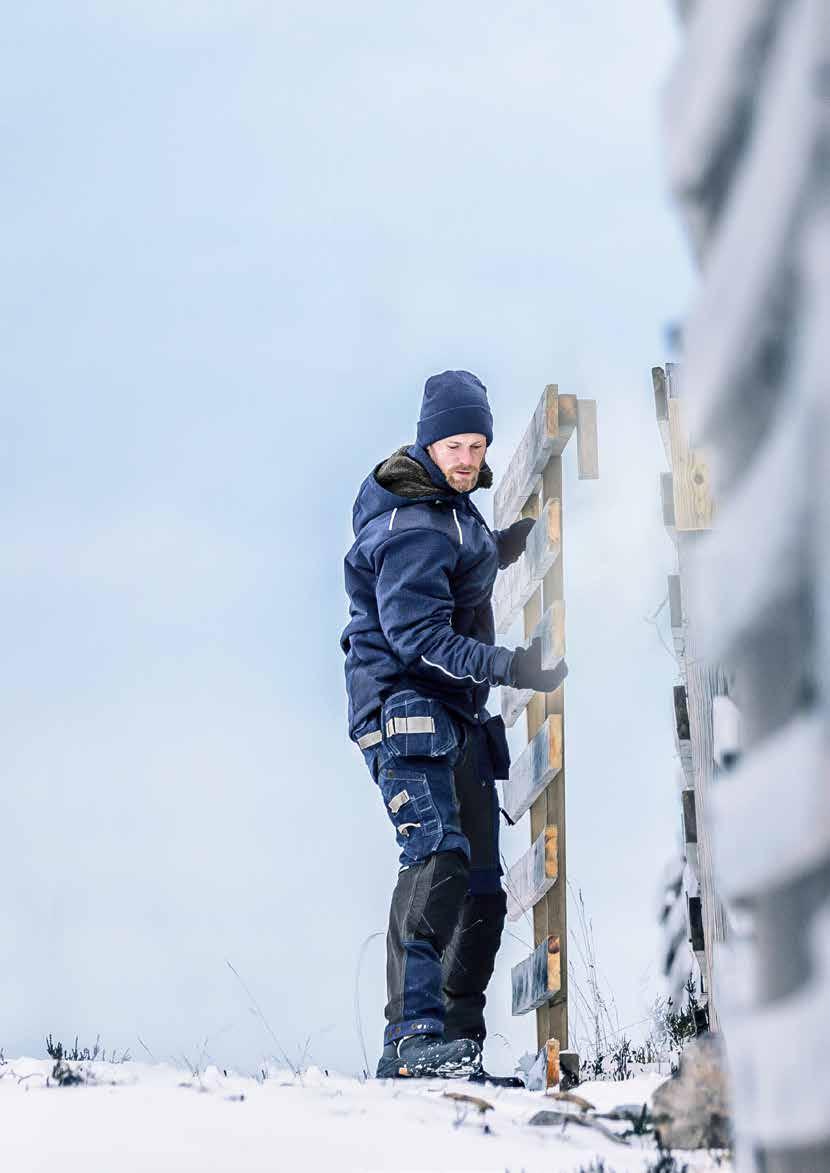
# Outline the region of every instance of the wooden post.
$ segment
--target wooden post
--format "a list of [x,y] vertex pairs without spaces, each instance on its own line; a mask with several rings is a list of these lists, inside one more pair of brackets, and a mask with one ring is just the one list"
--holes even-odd
[[[564,685],[549,695],[502,688],[502,715],[511,726],[524,709],[528,746],[512,765],[504,787],[505,810],[516,820],[529,810],[531,849],[508,871],[509,916],[514,919],[532,909],[535,951],[513,970],[513,1014],[536,1010],[538,1050],[545,1052],[548,1084],[559,1082],[559,1054],[568,1047],[568,963],[564,741]],[[537,518],[525,555],[501,577],[493,596],[497,631],[507,630],[521,609],[525,642],[541,635],[544,667],[551,668],[565,655],[562,499],[562,452],[572,432],[577,431],[579,479],[598,478],[596,402],[558,394],[558,387],[548,384],[496,493],[494,505],[495,527],[504,529],[520,516]],[[571,1077],[579,1058],[569,1052]]]

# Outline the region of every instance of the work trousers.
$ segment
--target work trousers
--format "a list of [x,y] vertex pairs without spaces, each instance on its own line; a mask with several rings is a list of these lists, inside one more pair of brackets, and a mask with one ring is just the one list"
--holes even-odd
[[[447,1040],[468,1036],[483,1042],[486,1033],[484,1019],[485,991],[491,977],[505,919],[506,897],[500,883],[499,806],[489,739],[481,722],[468,723],[443,709],[433,739],[397,737],[396,751],[391,750],[392,736],[363,751],[367,765],[380,791],[401,848],[400,867],[391,902],[387,940],[387,991],[385,1044],[415,1033],[443,1034]],[[451,743],[447,754],[425,756],[443,731],[448,735],[438,748]],[[413,722],[425,718],[402,718]]]

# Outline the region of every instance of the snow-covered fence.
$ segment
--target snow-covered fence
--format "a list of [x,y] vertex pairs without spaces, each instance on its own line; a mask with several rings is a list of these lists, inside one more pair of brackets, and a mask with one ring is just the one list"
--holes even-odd
[[675,894],[676,907],[667,907],[665,921],[667,933],[665,964],[673,998],[678,1000],[691,970],[696,969],[695,979],[712,1028],[718,1027],[717,1003],[714,994],[715,967],[714,946],[725,938],[726,920],[715,887],[706,812],[715,775],[713,713],[713,700],[727,689],[725,673],[705,662],[700,653],[698,632],[688,623],[686,613],[689,564],[699,543],[711,526],[714,511],[709,486],[709,473],[704,455],[691,447],[682,402],[678,397],[677,369],[669,363],[651,369],[656,416],[669,470],[661,474],[660,487],[664,526],[674,545],[676,566],[667,583],[668,610],[679,679],[671,693],[671,711],[678,762],[679,809],[683,830],[684,854],[681,887]]
[[[511,920],[532,911],[535,949],[512,973],[513,1014],[537,1011],[537,1046],[546,1049],[548,1083],[559,1082],[559,1056],[568,1046],[564,740],[564,686],[548,694],[502,688],[502,717],[510,727],[525,713],[528,745],[509,769],[509,778],[503,781],[504,808],[515,822],[529,811],[531,849],[510,867],[506,880]],[[494,495],[494,527],[506,528],[520,516],[538,518],[523,556],[498,577],[493,598],[497,632],[505,633],[521,613],[526,641],[542,637],[543,667],[552,668],[563,658],[565,645],[562,549],[562,453],[573,431],[577,432],[578,475],[582,480],[598,478],[596,402],[559,394],[556,385],[548,385]]]
[[711,827],[716,886],[725,903],[728,937],[711,941],[714,989],[732,1071],[739,1169],[779,1173],[813,1173],[830,1167],[830,711],[830,196],[828,192],[830,21],[826,0],[699,0],[686,6],[685,46],[665,93],[665,124],[670,181],[703,273],[698,303],[685,328],[679,395],[694,443],[705,449],[718,511],[712,530],[697,543],[683,584],[688,624],[707,663],[725,665],[731,703],[717,697],[711,720],[717,773],[707,812],[697,808],[697,826]]

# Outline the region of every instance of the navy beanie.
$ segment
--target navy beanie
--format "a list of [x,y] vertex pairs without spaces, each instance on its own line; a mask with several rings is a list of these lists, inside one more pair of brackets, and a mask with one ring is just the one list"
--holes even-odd
[[454,435],[465,433],[479,433],[485,435],[488,446],[493,441],[493,423],[485,386],[474,374],[463,371],[447,371],[432,376],[426,381],[416,439],[424,447],[438,440]]

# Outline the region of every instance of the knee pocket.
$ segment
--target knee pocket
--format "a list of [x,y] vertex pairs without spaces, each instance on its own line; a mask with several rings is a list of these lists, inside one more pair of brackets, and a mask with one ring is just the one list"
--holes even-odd
[[469,867],[464,855],[455,851],[442,851],[435,854],[431,883],[423,908],[414,932],[414,936],[424,936],[434,940],[439,950],[443,950],[449,942],[455,928],[468,886]]

